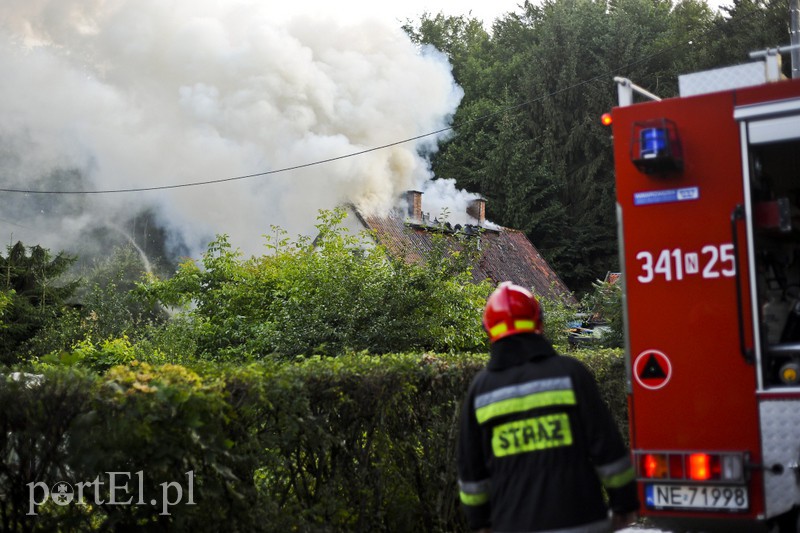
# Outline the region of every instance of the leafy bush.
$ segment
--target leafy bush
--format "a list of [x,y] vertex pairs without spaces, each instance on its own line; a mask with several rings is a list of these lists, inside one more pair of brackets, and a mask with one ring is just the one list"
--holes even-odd
[[154,280],[140,287],[142,294],[167,306],[182,306],[193,328],[200,358],[243,361],[270,356],[287,358],[306,354],[337,355],[349,350],[388,353],[409,350],[465,351],[486,349],[486,337],[479,324],[482,309],[491,288],[488,283],[474,284],[461,253],[438,253],[422,264],[410,264],[389,254],[380,246],[348,233],[341,226],[345,211],[321,212],[318,227],[319,235],[313,242],[302,238],[291,244],[276,227],[275,235],[266,238],[272,254],[243,260],[224,235],[211,243],[200,264],[190,261],[182,264],[172,278],[161,281]]
[[6,531],[28,531],[33,524],[29,512],[30,501],[28,484],[43,481],[49,482],[48,487],[67,477],[69,457],[65,444],[68,440],[77,418],[86,412],[96,378],[84,370],[67,368],[58,368],[39,375],[16,372],[0,378],[0,404],[4,406],[0,413],[0,508],[1,530]]
[[584,362],[593,373],[598,383],[602,397],[609,407],[623,437],[627,442],[629,437],[627,403],[627,377],[623,352],[619,349],[594,347],[590,349],[583,348],[571,351],[570,355]]
[[[185,364],[205,360],[246,362],[266,358],[289,359],[313,354],[334,356],[349,351],[365,351],[375,354],[420,350],[443,352],[484,351],[488,342],[481,326],[481,313],[492,286],[488,281],[474,283],[470,272],[476,240],[454,241],[436,234],[423,261],[412,262],[390,254],[365,234],[354,236],[342,227],[344,210],[320,213],[317,238],[290,241],[279,227],[267,238],[268,255],[243,259],[239,251],[232,248],[224,234],[212,242],[200,262],[185,261],[171,278],[162,281],[151,274],[144,276],[138,255],[130,248],[121,248],[86,272],[89,284],[79,290],[81,305],[63,309],[56,320],[45,321],[25,342],[27,352],[22,359],[41,364],[79,363],[98,370],[134,359],[155,364]],[[544,300],[547,334],[557,345],[565,345],[567,306]],[[132,348],[124,359],[108,350],[123,340]]]
[[583,298],[582,305],[591,315],[596,324],[604,326],[603,334],[599,338],[599,344],[606,347],[619,348],[624,345],[624,317],[622,301],[622,287],[620,282],[613,282],[597,280],[593,284],[593,291],[589,293]]
[[63,309],[56,319],[48,321],[25,342],[26,359],[33,359],[48,354],[69,350],[93,340],[97,343],[125,337],[135,342],[150,335],[153,329],[158,330],[167,318],[166,310],[147,302],[135,291],[136,283],[146,275],[140,258],[131,247],[121,247],[116,249],[108,257],[97,261],[85,271],[82,283],[75,286],[74,298],[79,304]]
[[[389,354],[379,357],[349,352],[336,358],[316,357],[290,363],[267,360],[245,365],[205,363],[190,369],[172,364],[154,366],[134,361],[99,374],[67,366],[43,366],[39,376],[19,374],[0,380],[0,462],[0,518],[3,531],[101,530],[298,531],[467,531],[458,503],[454,454],[460,403],[474,374],[487,362],[485,354]],[[597,375],[603,396],[624,421],[624,374],[618,350],[575,352]],[[60,481],[84,488],[86,505],[58,505],[44,495]],[[130,353],[123,342],[107,348],[106,355]],[[116,488],[111,488],[110,472],[116,472]],[[36,504],[31,514],[31,488]]]
[[574,319],[575,309],[571,306],[566,304],[562,301],[553,299],[549,299],[536,295],[542,309],[544,328],[544,336],[552,343],[560,349],[566,349],[569,343],[568,339],[569,323]]

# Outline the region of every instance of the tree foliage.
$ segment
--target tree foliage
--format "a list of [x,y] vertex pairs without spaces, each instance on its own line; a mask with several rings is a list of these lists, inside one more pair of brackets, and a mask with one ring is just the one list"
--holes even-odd
[[54,320],[47,321],[24,342],[24,353],[20,354],[20,358],[27,359],[49,354],[92,348],[102,352],[106,344],[122,338],[130,338],[135,342],[147,338],[151,333],[150,326],[163,323],[167,318],[166,311],[140,297],[134,289],[146,273],[139,256],[131,246],[116,247],[107,257],[96,260],[92,266],[86,269],[79,281],[73,282],[72,305],[63,309]]
[[473,284],[460,252],[440,249],[430,254],[424,264],[411,264],[392,256],[369,239],[349,234],[340,225],[346,212],[339,210],[320,214],[317,238],[290,242],[278,227],[267,239],[271,254],[244,259],[222,235],[211,243],[201,262],[187,261],[172,278],[141,285],[142,294],[165,305],[183,306],[196,340],[199,354],[204,358],[239,359],[269,356],[285,357],[314,354],[336,355],[346,350],[382,353],[416,349],[431,349],[448,351],[482,349],[486,341],[480,325],[480,314],[490,288],[488,284]]
[[21,241],[7,248],[6,256],[0,255],[0,319],[0,363],[11,364],[19,361],[24,344],[37,334],[42,328],[58,319],[65,311],[68,300],[78,287],[79,280],[65,281],[64,275],[75,259],[62,251],[53,257],[49,250],[37,245],[26,247]]
[[540,3],[525,2],[520,12],[508,14],[494,22],[490,36],[475,19],[463,16],[424,15],[417,26],[406,25],[405,30],[416,43],[434,45],[449,56],[455,77],[466,93],[454,118],[455,134],[433,157],[432,166],[438,177],[455,179],[458,186],[487,197],[487,217],[502,225],[522,229],[571,288],[580,293],[591,290],[592,281],[618,268],[612,147],[609,132],[599,124],[599,117],[617,103],[613,76],[623,76],[663,97],[676,96],[678,74],[749,61],[746,52],[786,43],[788,16],[785,3],[777,0],[735,0],[723,17],[699,0],[546,0]]

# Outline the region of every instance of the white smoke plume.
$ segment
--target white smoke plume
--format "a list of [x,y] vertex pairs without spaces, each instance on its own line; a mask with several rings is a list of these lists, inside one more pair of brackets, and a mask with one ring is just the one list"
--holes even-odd
[[[269,2],[190,0],[2,0],[0,14],[0,188],[57,191],[98,191],[180,185],[269,172],[352,154],[446,128],[462,96],[444,56],[431,49],[418,49],[400,29],[374,21],[345,23],[306,16],[286,20],[271,16]],[[275,224],[294,234],[313,232],[317,212],[349,201],[368,212],[388,211],[406,189],[425,189],[432,178],[425,154],[434,151],[443,134],[317,165],[210,185],[110,194],[25,194],[0,191],[0,230],[4,239],[42,245],[57,250],[88,241],[96,229],[131,222],[144,212],[164,230],[171,246],[197,257],[216,234],[230,234],[231,242],[248,255],[263,253],[263,236]]]

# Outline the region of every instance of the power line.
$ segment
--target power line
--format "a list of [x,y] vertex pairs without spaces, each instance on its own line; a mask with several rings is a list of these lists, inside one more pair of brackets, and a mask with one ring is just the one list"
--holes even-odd
[[201,186],[247,179],[281,173],[328,163],[373,152],[438,134],[453,129],[452,126],[406,139],[343,155],[288,167],[263,172],[205,181],[147,187],[97,190],[35,190],[0,188],[0,192],[32,194],[53,194],[57,195],[78,194],[105,194],[139,192]]
[[30,227],[8,220],[4,218],[0,218],[0,222],[14,226],[25,229],[30,229],[28,230],[35,229]]

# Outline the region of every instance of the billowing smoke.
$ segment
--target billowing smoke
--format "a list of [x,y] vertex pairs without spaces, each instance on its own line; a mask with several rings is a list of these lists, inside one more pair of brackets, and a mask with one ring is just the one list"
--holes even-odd
[[[190,0],[2,0],[0,10],[0,188],[45,191],[102,191],[170,186],[226,179],[212,185],[105,194],[28,194],[0,192],[0,225],[4,239],[43,245],[55,250],[84,247],[106,227],[109,233],[159,231],[171,251],[197,256],[216,234],[229,234],[232,243],[248,254],[262,254],[263,236],[275,224],[294,234],[312,234],[317,212],[350,201],[369,213],[389,210],[406,189],[426,190],[425,201],[433,201],[429,166],[422,154],[434,152],[441,136],[432,136],[351,157],[341,157],[444,129],[462,97],[444,57],[433,49],[417,49],[400,29],[372,21],[345,23],[306,16],[281,21],[270,15],[269,2]],[[292,170],[242,179],[228,179],[300,166]],[[317,165],[304,165],[330,159],[335,161]]]

